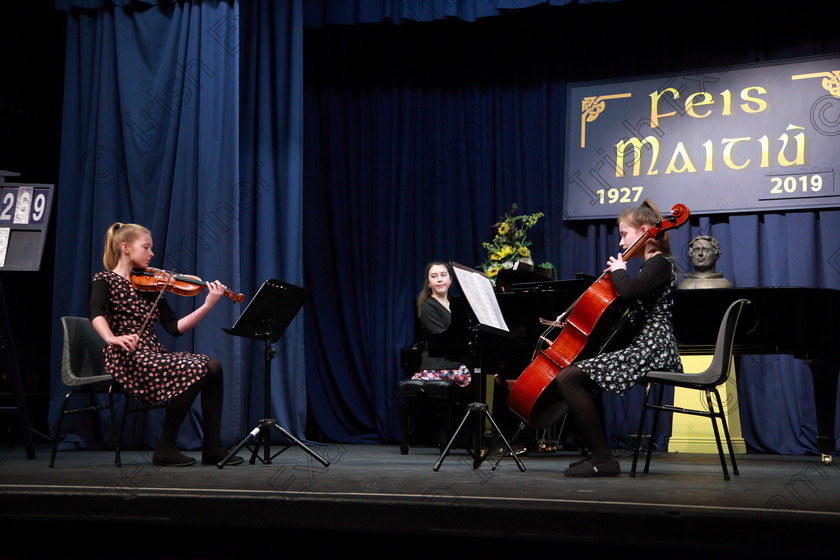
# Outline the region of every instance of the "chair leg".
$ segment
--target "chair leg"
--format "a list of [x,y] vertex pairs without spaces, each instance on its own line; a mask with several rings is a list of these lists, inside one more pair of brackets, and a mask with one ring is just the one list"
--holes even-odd
[[645,389],[645,395],[641,411],[639,425],[632,464],[630,476],[635,478],[636,469],[641,443],[641,434],[643,429],[651,387],[650,382]]
[[117,421],[112,389],[110,387],[108,391],[109,408],[111,420],[112,431],[115,435],[115,463],[117,467],[121,467],[121,459],[120,450],[122,435],[121,425]]
[[434,403],[435,414],[438,425],[438,447],[440,452],[443,452],[449,439],[450,427],[451,420],[449,407],[450,407],[448,399],[444,398],[435,398]]
[[718,450],[725,481],[730,479],[726,463],[719,431],[717,424],[717,417],[713,410],[713,405],[711,397],[711,390],[705,390],[707,402],[710,412],[710,416]]
[[721,420],[725,438],[726,440],[732,466],[733,475],[739,475],[734,449],[731,439],[726,420],[721,397],[718,390],[714,387],[713,391],[718,403],[719,416]]
[[49,464],[49,468],[54,468],[58,445],[61,440],[61,430],[68,401],[73,393],[73,391],[69,391],[66,395],[62,405],[62,408],[60,413],[55,437],[53,438],[53,442],[51,454],[51,458]]
[[119,436],[119,441],[120,447],[126,432],[126,427],[125,429],[127,418],[129,413],[130,399],[127,395],[123,394],[124,397],[123,400],[122,414],[120,419]]
[[[651,432],[651,438],[648,444],[644,473],[648,473],[652,455],[653,445],[658,428],[658,424],[661,411],[664,394],[664,387],[660,386],[654,388],[658,389],[656,403],[654,410],[653,422]],[[639,435],[641,437],[641,431]]]
[[401,404],[400,418],[401,416],[400,427],[401,432],[400,449],[402,455],[409,454],[409,440],[411,428],[412,412],[413,405],[409,400],[409,398],[405,398]]

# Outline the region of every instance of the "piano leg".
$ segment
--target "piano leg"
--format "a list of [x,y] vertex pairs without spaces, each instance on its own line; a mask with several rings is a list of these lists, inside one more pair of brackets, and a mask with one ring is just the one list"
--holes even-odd
[[840,375],[840,362],[828,362],[824,360],[805,360],[811,371],[813,379],[818,432],[817,439],[817,449],[821,456],[822,462],[827,465],[832,464],[832,454],[835,448],[835,436],[834,432],[835,426],[836,403],[838,384],[838,375]]

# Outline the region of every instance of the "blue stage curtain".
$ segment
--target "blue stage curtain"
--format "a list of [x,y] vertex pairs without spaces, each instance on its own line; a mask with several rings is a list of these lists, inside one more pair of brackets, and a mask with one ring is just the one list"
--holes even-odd
[[[302,1],[283,2],[261,1],[240,3],[240,102],[241,112],[239,125],[241,210],[238,223],[238,234],[247,253],[239,264],[244,285],[252,287],[251,294],[269,277],[303,287],[304,232],[302,161],[303,137],[303,76]],[[306,367],[304,351],[304,326],[305,310],[301,310],[276,345],[277,356],[272,363],[271,398],[271,417],[302,439],[306,425]],[[242,380],[245,392],[242,405],[248,412],[248,424],[253,427],[264,415],[263,345],[251,345],[253,352]]]
[[532,231],[536,259],[563,242],[561,189],[562,146],[554,135],[561,134],[564,83],[516,83],[500,68],[497,78],[481,83],[469,70],[458,67],[443,70],[438,83],[427,82],[424,72],[415,72],[414,60],[403,60],[404,68],[390,67],[388,58],[368,59],[358,49],[328,34],[307,44],[305,120],[305,277],[314,294],[306,341],[311,413],[327,437],[343,441],[396,441],[398,430],[399,351],[413,342],[415,323],[413,301],[421,288],[424,265],[432,259],[447,259],[473,267],[487,258],[480,242],[492,240],[494,223],[516,202],[520,213],[546,212],[546,219]]
[[[245,11],[232,2],[125,3],[125,7],[104,1],[96,10],[90,1],[66,6],[68,22],[64,111],[58,196],[56,268],[62,271],[56,283],[54,303],[53,353],[61,356],[60,315],[87,315],[88,282],[101,267],[102,244],[106,228],[115,221],[143,223],[151,230],[155,244],[152,266],[219,280],[246,296],[246,303],[236,305],[223,298],[196,329],[177,339],[161,334],[166,348],[217,355],[225,367],[224,443],[237,443],[263,416],[263,356],[261,343],[225,334],[221,329],[232,325],[261,284],[268,277],[297,283],[302,279],[300,195],[301,57],[300,28],[300,2],[284,3],[281,9],[266,10],[263,3],[250,3]],[[290,328],[273,364],[272,413],[288,430],[302,434],[306,414],[301,320]],[[180,445],[192,449],[200,444],[199,403],[180,432]],[[152,414],[150,426],[127,427],[146,445],[152,445],[163,416]],[[201,304],[204,296],[186,298],[169,295],[168,299],[181,317]],[[58,364],[53,373],[51,423],[54,427],[63,387]],[[277,56],[263,56],[276,47]]]
[[364,0],[308,0],[305,4],[304,20],[306,26],[316,27],[321,25],[375,23],[386,21],[397,24],[403,21],[426,22],[454,18],[469,22],[482,18],[502,15],[507,12],[537,6],[563,6],[569,4],[589,4],[595,2],[613,2],[621,0],[380,0],[376,1]]
[[[545,211],[546,217],[532,235],[535,260],[554,262],[563,280],[581,273],[599,275],[608,257],[619,252],[616,224],[565,222],[562,201],[566,76],[594,79],[591,68],[597,66],[635,75],[677,66],[694,55],[696,66],[764,60],[767,54],[747,51],[708,54],[684,50],[628,68],[609,67],[615,62],[608,52],[575,42],[574,30],[523,19],[507,30],[501,16],[490,22],[469,24],[375,25],[359,29],[336,26],[306,30],[305,114],[305,197],[306,281],[317,292],[306,337],[310,408],[326,436],[344,441],[395,441],[399,351],[412,343],[414,331],[413,299],[419,291],[425,262],[438,257],[477,267],[485,258],[480,244],[491,237],[490,227],[513,201],[523,213]],[[736,286],[804,286],[840,288],[840,238],[832,234],[840,225],[840,211],[825,211],[697,217],[671,235],[676,258],[684,271],[690,271],[687,244],[697,234],[715,235],[724,251],[718,267]],[[740,413],[745,440],[751,451],[792,454],[815,453],[816,426],[810,370],[791,356],[750,356],[739,359]],[[605,394],[606,427],[612,444],[620,447],[637,428],[642,393],[639,387],[624,397]],[[809,45],[784,52],[783,57],[819,53],[819,46]],[[614,21],[616,31],[633,22]],[[656,443],[664,446],[666,433]],[[520,33],[527,25],[531,36]]]

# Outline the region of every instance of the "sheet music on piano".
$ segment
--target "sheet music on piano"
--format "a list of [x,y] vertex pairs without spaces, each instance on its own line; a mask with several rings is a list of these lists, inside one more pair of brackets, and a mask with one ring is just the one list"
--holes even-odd
[[480,324],[478,328],[482,330],[508,336],[512,335],[505,321],[490,280],[484,273],[457,263],[450,262],[459,285],[476,317]]

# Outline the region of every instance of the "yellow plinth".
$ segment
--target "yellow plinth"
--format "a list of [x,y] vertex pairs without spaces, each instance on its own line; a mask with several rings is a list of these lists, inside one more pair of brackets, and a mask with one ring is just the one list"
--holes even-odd
[[[668,448],[670,452],[699,453],[717,454],[718,450],[711,424],[708,418],[685,414],[673,414],[672,432]],[[726,420],[735,453],[746,453],[746,446],[742,436],[738,406],[737,389],[734,364],[731,360],[729,377],[726,383],[718,387],[726,414]],[[674,406],[698,410],[708,410],[704,392],[675,387]],[[692,373],[704,371],[712,361],[712,355],[703,355],[699,356],[685,356],[681,358],[685,372]],[[725,453],[727,452],[721,421],[717,420]]]

